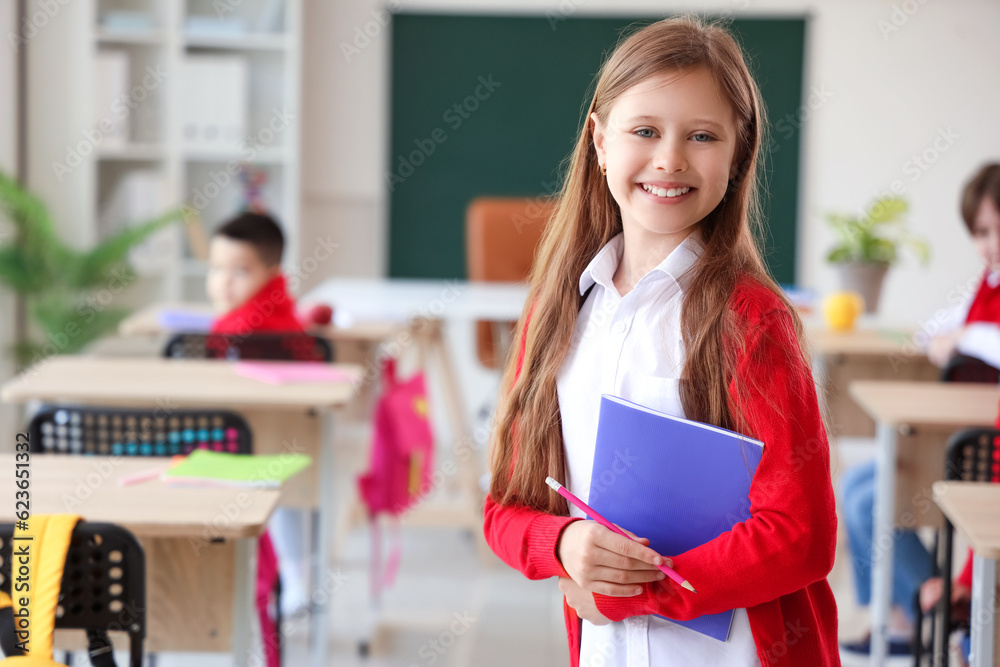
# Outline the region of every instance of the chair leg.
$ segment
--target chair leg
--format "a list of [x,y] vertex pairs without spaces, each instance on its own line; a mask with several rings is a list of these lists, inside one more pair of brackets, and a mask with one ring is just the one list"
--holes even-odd
[[951,608],[952,578],[953,527],[946,517],[943,532],[941,561],[942,593],[938,605],[936,624],[934,636],[934,649],[932,664],[936,666],[947,667],[949,659],[949,650],[948,643],[951,626],[950,612]]
[[920,602],[920,591],[918,590],[914,597],[915,618],[911,650],[914,658],[913,663],[914,667],[921,667],[923,655],[923,627],[924,623],[923,612]]
[[275,619],[276,635],[275,640],[277,648],[279,664],[283,664],[283,657],[284,639],[282,629],[282,616],[281,605],[282,587],[280,575],[276,579],[274,588],[275,610]]

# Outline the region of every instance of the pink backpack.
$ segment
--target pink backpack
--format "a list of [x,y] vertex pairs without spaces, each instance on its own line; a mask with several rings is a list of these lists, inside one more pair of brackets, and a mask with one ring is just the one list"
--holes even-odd
[[[372,589],[376,595],[382,588],[391,584],[399,565],[400,553],[398,530],[399,516],[431,489],[434,454],[434,440],[430,425],[424,373],[420,370],[403,383],[396,377],[396,359],[388,358],[383,365],[381,394],[376,405],[373,420],[373,437],[369,460],[369,470],[358,477],[359,492],[367,508],[372,532]],[[396,539],[384,572],[377,572],[381,549],[377,518],[382,513],[392,516],[396,530]]]

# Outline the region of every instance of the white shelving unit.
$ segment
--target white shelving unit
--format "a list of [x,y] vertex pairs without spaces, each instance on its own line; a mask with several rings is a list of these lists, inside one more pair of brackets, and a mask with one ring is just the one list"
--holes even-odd
[[[131,221],[108,214],[108,203],[124,179],[136,180],[136,172],[155,174],[163,185],[163,209],[183,205],[197,212],[206,235],[241,208],[243,188],[237,171],[243,164],[266,173],[266,182],[261,191],[263,201],[281,223],[286,234],[285,268],[296,266],[299,255],[301,84],[301,0],[80,0],[59,6],[59,13],[30,41],[29,76],[29,184],[49,205],[61,232],[78,246],[87,246]],[[219,80],[219,88],[245,91],[245,130],[228,144],[193,145],[182,118],[193,96],[184,94],[190,56],[202,61],[237,62],[246,73],[239,85]],[[205,263],[193,257],[183,228],[178,225],[147,248],[140,268],[143,299],[204,300]],[[102,54],[125,54],[127,67],[123,97],[115,94],[116,103],[106,103],[108,87],[99,71]],[[124,114],[128,129],[127,139],[111,141],[101,129]],[[32,0],[28,11],[44,11],[43,6]]]

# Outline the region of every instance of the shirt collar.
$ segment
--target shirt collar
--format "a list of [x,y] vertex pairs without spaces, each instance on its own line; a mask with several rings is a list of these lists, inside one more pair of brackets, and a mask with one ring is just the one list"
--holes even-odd
[[997,287],[1000,282],[1000,270],[991,270],[987,269],[986,281],[988,286],[992,289]]
[[[606,289],[614,290],[613,277],[621,260],[624,249],[624,233],[620,232],[606,243],[594,257],[581,274],[579,282],[579,290],[582,296],[594,283],[599,284]],[[704,250],[704,244],[700,229],[696,228],[686,239],[655,267],[642,277],[639,282],[655,280],[665,277],[671,278],[681,286],[680,279],[695,263]]]

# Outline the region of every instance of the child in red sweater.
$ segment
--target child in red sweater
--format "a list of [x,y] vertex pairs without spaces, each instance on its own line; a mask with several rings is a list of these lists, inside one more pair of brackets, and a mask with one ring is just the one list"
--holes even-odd
[[[666,666],[839,665],[836,604],[826,578],[834,561],[836,522],[826,434],[796,312],[768,274],[754,242],[753,225],[759,223],[758,172],[764,122],[758,88],[733,37],[724,29],[687,17],[661,20],[627,37],[604,64],[553,215],[546,227],[531,275],[530,304],[522,318],[519,350],[507,362],[491,445],[492,481],[485,507],[484,535],[494,552],[530,579],[559,579],[573,665]],[[746,433],[766,444],[750,490],[750,518],[706,544],[681,554],[658,554],[585,518],[545,485],[552,475],[584,501],[589,498],[598,410],[602,393],[617,395],[660,411]],[[735,609],[730,639],[721,643],[663,618],[682,620]],[[692,593],[663,578],[656,563],[669,564],[699,591]]]
[[212,326],[212,333],[244,335],[254,332],[301,332],[305,329],[296,316],[294,299],[287,292],[285,279],[281,271],[281,261],[284,245],[284,236],[276,221],[266,214],[247,212],[229,221],[216,230],[210,244],[209,271],[206,288],[213,306],[219,316]]
[[[215,231],[210,244],[210,265],[206,288],[211,301],[219,316],[211,328],[211,333],[245,335],[257,332],[301,332],[305,330],[296,315],[294,299],[287,291],[281,265],[285,237],[273,217],[260,213],[246,212],[225,223]],[[278,507],[269,523],[269,533],[274,536],[273,547],[277,552],[282,584],[282,607],[285,614],[293,614],[307,607],[307,564],[304,551],[304,518],[299,511]],[[263,563],[271,541],[266,532],[261,545]],[[261,581],[258,585],[266,591],[272,587]]]

